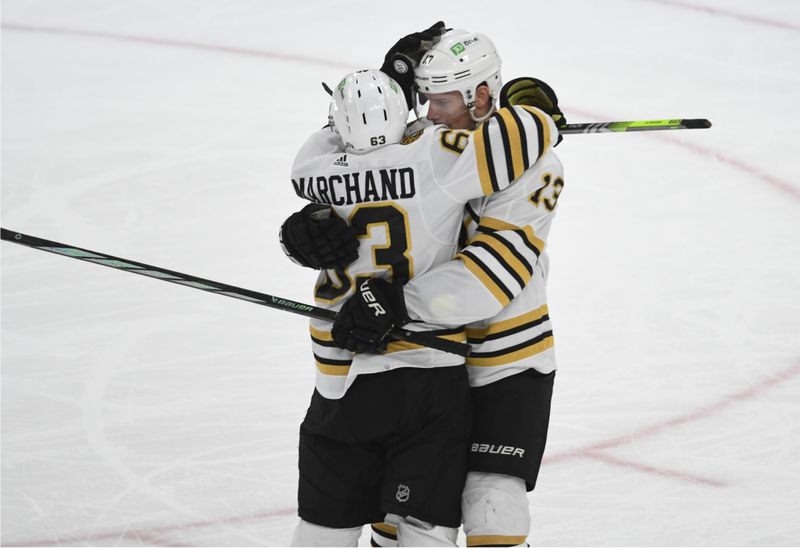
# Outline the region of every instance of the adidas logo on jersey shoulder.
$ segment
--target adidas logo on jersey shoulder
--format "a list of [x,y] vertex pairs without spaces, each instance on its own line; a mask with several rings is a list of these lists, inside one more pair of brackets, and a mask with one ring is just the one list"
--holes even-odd
[[347,154],[345,154],[335,160],[332,165],[336,166],[349,167],[349,163],[347,161]]

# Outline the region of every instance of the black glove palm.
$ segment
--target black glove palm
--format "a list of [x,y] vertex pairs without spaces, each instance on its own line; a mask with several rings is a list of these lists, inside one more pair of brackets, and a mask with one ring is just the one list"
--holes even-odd
[[359,243],[354,230],[344,220],[333,214],[331,207],[321,204],[309,204],[300,211],[293,214],[282,225],[279,236],[285,253],[298,264],[315,269],[344,267],[354,261],[358,256]]
[[410,34],[400,39],[387,53],[380,70],[391,77],[400,84],[406,98],[409,109],[413,108],[413,97],[412,93],[414,82],[414,69],[419,63],[423,54],[439,41],[442,34],[446,31],[444,22],[440,21],[423,31]]
[[395,327],[403,325],[409,321],[404,301],[402,283],[397,281],[392,283],[382,279],[368,278],[357,279],[356,292],[343,305],[337,315],[332,328],[332,335],[335,346],[355,352],[379,353],[386,349],[389,332]]
[[[532,106],[540,109],[552,117],[555,123],[556,127],[560,128],[567,124],[566,119],[558,106],[558,100],[556,94],[549,85],[538,79],[530,77],[520,77],[506,83],[501,90],[499,98],[500,108],[518,105]],[[559,135],[557,145],[563,137]]]

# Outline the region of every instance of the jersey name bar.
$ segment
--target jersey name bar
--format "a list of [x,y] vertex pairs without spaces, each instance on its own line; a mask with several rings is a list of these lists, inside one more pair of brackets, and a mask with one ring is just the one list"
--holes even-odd
[[339,175],[300,177],[291,181],[298,196],[315,202],[340,206],[358,203],[373,202],[411,198],[416,194],[414,171],[409,167],[395,169],[385,169],[346,173]]

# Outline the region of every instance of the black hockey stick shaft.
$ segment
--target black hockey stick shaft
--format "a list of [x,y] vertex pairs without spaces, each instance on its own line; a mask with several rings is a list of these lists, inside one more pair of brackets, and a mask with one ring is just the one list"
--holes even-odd
[[650,120],[622,121],[587,123],[567,124],[559,129],[559,133],[563,135],[572,134],[615,133],[641,131],[673,130],[682,129],[706,129],[711,127],[711,122],[706,119],[669,119],[667,120]]
[[[25,234],[2,228],[2,240],[44,251],[156,279],[242,300],[276,309],[317,319],[333,322],[336,316],[334,311],[259,292],[150,265]],[[430,334],[395,328],[389,334],[391,338],[408,342],[467,357],[471,347],[467,344],[440,338]]]

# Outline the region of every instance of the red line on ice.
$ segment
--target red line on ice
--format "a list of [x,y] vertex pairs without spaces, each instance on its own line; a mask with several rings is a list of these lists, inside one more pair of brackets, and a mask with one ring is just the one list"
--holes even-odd
[[788,182],[739,160],[698,144],[690,144],[668,136],[659,136],[657,137],[672,144],[686,148],[696,154],[715,159],[745,172],[768,184],[774,188],[785,193],[800,202],[800,189]]
[[[109,33],[105,32],[51,27],[32,26],[4,23],[1,27],[6,30],[60,34],[126,41],[162,46],[195,49],[240,55],[262,57],[282,61],[337,67],[344,69],[352,69],[352,65],[331,60],[259,50],[168,39]],[[720,161],[745,172],[800,201],[800,188],[776,176],[734,158],[700,145],[686,143],[677,139],[661,136],[662,139],[672,144],[686,148],[696,154]],[[651,0],[662,3],[669,3],[713,12],[728,13],[710,8],[701,8],[668,0]],[[576,114],[594,117],[598,116],[570,108]]]
[[[774,385],[793,377],[800,372],[800,362],[777,376],[748,389],[691,413],[644,428],[634,433],[600,442],[578,449],[547,456],[542,460],[545,465],[573,458],[589,458],[650,473],[721,487],[721,482],[670,470],[624,460],[604,454],[600,450],[618,446],[636,439],[662,432],[669,428],[704,418],[732,405],[736,402],[753,397]],[[351,69],[351,65],[335,61],[266,51],[185,41],[50,27],[36,27],[12,24],[2,24],[2,29],[29,32],[42,32],[135,42],[161,46],[176,47],[268,58],[281,61],[295,62]],[[293,514],[297,510],[293,508],[262,513],[144,529],[67,537],[14,544],[18,546],[35,546],[56,543],[71,543],[118,538],[136,538],[162,543],[152,535],[160,533],[268,518]],[[721,161],[746,172],[799,200],[800,190],[790,183],[750,165],[703,146],[685,143],[674,138],[662,137],[666,141],[688,149],[699,155]],[[717,15],[730,16],[741,20],[796,30],[800,30],[798,26],[717,9],[697,6],[671,0],[649,0],[658,3],[693,9]],[[579,114],[593,115],[570,109]]]
[[297,512],[297,508],[285,508],[266,512],[261,512],[221,518],[147,528],[145,527],[133,529],[128,528],[102,533],[90,533],[73,535],[62,537],[8,543],[8,545],[24,547],[33,546],[43,546],[67,544],[84,544],[92,542],[116,539],[137,539],[146,541],[156,545],[181,546],[174,543],[166,544],[160,534],[168,533],[190,529],[197,529],[229,524],[233,524],[293,515]]
[[[649,134],[651,136],[688,150],[704,158],[719,161],[737,169],[743,171],[775,189],[786,194],[800,202],[800,187],[796,186],[788,181],[780,178],[761,169],[748,164],[734,157],[728,156],[720,152],[704,146],[683,141],[671,136]],[[578,115],[592,118],[607,119],[609,117],[589,112],[567,107],[569,111]],[[675,132],[684,130],[671,130]]]
[[31,26],[8,23],[3,23],[1,29],[15,31],[50,33],[133,42],[153,45],[183,48],[259,57],[282,61],[338,67],[347,70],[353,70],[353,65],[331,60],[260,50],[187,41],[110,33],[98,31],[82,30],[53,27]]
[[796,30],[800,30],[800,26],[791,23],[764,18],[752,15],[734,12],[712,7],[692,4],[675,0],[646,0],[651,2],[676,7],[694,10],[717,16],[723,16],[732,18],[749,23],[753,23],[765,25],[783,29]]
[[681,480],[690,483],[697,483],[715,487],[725,487],[726,483],[713,479],[707,478],[681,471],[674,470],[663,467],[658,467],[612,456],[605,453],[593,451],[581,455],[585,458],[596,460],[625,468],[634,469],[641,472],[653,474],[673,479]]
[[647,426],[626,435],[614,437],[587,445],[583,447],[546,456],[543,461],[546,465],[574,458],[596,458],[597,453],[602,450],[617,447],[629,442],[662,433],[669,429],[703,419],[725,410],[735,404],[757,397],[770,388],[787,381],[800,374],[800,361],[790,367],[748,388],[724,398],[716,402],[699,408],[691,412]]

